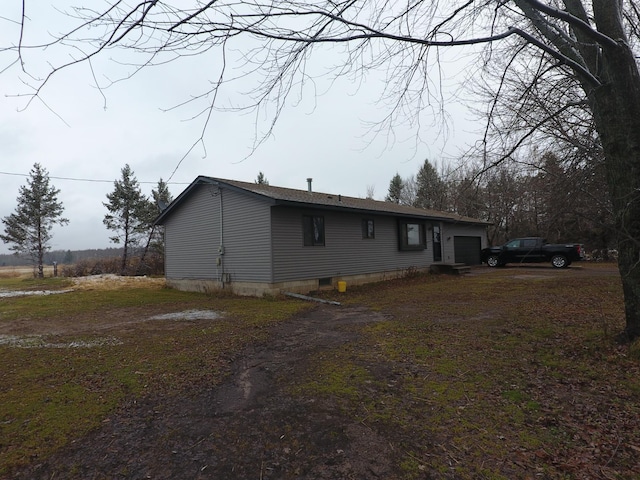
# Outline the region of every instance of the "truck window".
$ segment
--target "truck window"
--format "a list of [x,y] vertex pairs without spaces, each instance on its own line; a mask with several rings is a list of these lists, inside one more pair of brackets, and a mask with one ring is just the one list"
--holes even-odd
[[513,240],[507,243],[506,246],[508,248],[519,248],[520,246],[521,241],[519,239],[517,240]]
[[536,248],[537,244],[537,240],[535,239],[524,239],[523,242],[523,247],[528,248]]

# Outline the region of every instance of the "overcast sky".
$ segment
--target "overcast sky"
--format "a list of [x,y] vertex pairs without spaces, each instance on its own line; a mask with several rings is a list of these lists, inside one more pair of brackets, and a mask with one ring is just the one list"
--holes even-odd
[[[397,171],[403,177],[416,174],[425,158],[438,163],[456,156],[477,138],[464,106],[448,100],[445,108],[452,121],[444,130],[440,119],[424,115],[419,139],[410,125],[398,125],[392,135],[369,135],[367,123],[389,113],[376,101],[384,84],[384,73],[373,73],[357,84],[344,78],[329,86],[328,81],[318,80],[303,92],[302,99],[291,98],[279,119],[272,136],[251,154],[257,129],[263,132],[270,112],[259,118],[257,126],[255,116],[226,112],[214,113],[206,130],[204,147],[200,143],[179,163],[201,134],[203,118],[191,119],[203,104],[172,110],[166,110],[207,89],[212,76],[207,57],[196,57],[149,69],[100,91],[86,63],[57,74],[36,99],[27,106],[28,98],[14,95],[30,92],[25,82],[36,84],[15,65],[0,74],[0,146],[0,218],[13,213],[20,185],[25,185],[28,173],[36,161],[46,168],[63,204],[69,225],[55,228],[51,246],[54,251],[110,247],[109,232],[101,222],[107,211],[103,204],[124,164],[129,164],[147,196],[161,178],[170,179],[169,188],[175,198],[198,174],[252,182],[261,170],[272,186],[306,189],[306,178],[312,177],[315,191],[365,197],[369,187],[374,188],[374,198],[384,200],[391,179]],[[40,17],[33,16],[29,31],[34,37],[64,30],[64,18],[49,9],[50,1],[26,2],[39,10]],[[131,67],[117,66],[108,54],[92,64],[99,83],[107,86],[107,78],[118,78],[132,71]],[[17,43],[16,12],[0,6],[0,46]],[[239,81],[225,92],[224,104],[238,105],[251,84]],[[42,56],[34,54],[25,56],[27,70],[42,76],[47,69]],[[0,52],[0,71],[16,58]],[[453,80],[461,67],[454,63],[446,68]],[[0,243],[0,253],[8,253],[8,246]],[[37,23],[46,21],[46,28]]]

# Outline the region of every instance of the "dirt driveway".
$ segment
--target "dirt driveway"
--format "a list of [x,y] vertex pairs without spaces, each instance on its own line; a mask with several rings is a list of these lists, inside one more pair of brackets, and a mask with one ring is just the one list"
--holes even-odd
[[291,478],[306,479],[335,479],[394,478],[394,451],[388,442],[355,418],[351,418],[329,400],[293,394],[299,377],[305,373],[309,359],[357,339],[359,326],[381,320],[382,316],[362,308],[327,305],[319,305],[311,311],[276,326],[268,342],[249,347],[233,361],[232,374],[221,386],[196,388],[185,397],[152,397],[130,403],[102,423],[103,427],[69,446],[44,462],[17,473],[14,478],[23,479],[79,478],[176,479],[180,478],[243,479]]

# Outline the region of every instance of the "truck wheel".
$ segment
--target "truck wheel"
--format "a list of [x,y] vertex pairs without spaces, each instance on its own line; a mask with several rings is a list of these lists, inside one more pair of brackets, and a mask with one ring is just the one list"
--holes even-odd
[[551,260],[551,263],[553,267],[558,268],[566,268],[569,264],[568,260],[567,259],[564,255],[554,255]]
[[487,261],[486,262],[489,267],[497,267],[501,266],[501,262],[499,261],[499,257],[496,255],[490,255],[487,259]]

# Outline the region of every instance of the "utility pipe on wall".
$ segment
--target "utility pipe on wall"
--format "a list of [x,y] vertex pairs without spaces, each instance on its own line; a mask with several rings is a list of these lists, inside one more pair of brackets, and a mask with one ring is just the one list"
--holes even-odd
[[223,289],[224,287],[224,277],[225,279],[224,270],[224,246],[223,223],[223,191],[221,187],[218,187],[219,193],[219,206],[220,228],[220,239],[219,248],[218,252],[220,260],[220,270],[221,268],[220,277],[220,281]]

